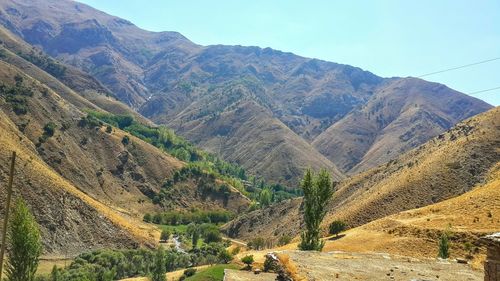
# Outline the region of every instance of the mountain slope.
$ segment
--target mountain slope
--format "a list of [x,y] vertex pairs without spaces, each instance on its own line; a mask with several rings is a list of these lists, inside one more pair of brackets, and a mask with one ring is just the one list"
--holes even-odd
[[312,143],[317,149],[335,163],[341,170],[357,173],[386,162],[390,160],[448,129],[459,121],[475,115],[490,108],[489,106],[478,100],[471,99],[440,84],[427,82],[423,80],[411,78],[404,79],[394,79],[378,89],[365,105],[358,110],[352,112],[319,135]]
[[[42,236],[46,253],[66,253],[72,255],[86,250],[107,247],[135,247],[139,245],[150,245],[157,242],[158,230],[141,222],[144,212],[161,212],[165,207],[152,202],[166,180],[186,164],[152,145],[117,128],[108,128],[100,121],[92,118],[84,111],[107,113],[80,94],[76,92],[51,75],[19,55],[25,43],[0,29],[0,36],[5,43],[0,49],[0,114],[1,138],[0,154],[3,160],[0,166],[0,177],[4,183],[8,173],[8,161],[11,151],[17,151],[19,156],[16,194],[26,199],[42,229]],[[195,207],[203,209],[227,209],[233,211],[244,209],[250,204],[249,199],[230,186],[226,193],[216,190],[199,195],[197,181],[192,181],[179,186],[175,185],[170,194],[174,198],[182,197],[187,204],[170,203],[170,208],[185,210]],[[86,76],[79,76],[77,70],[67,72],[77,74],[79,81],[86,81]],[[124,114],[132,112],[126,106],[121,105]],[[96,92],[94,97],[108,98]],[[126,135],[130,139],[127,143],[123,141]],[[109,99],[109,104],[118,102]],[[44,55],[36,53],[37,58]]]
[[346,232],[343,238],[326,244],[325,251],[331,250],[388,252],[401,255],[422,257],[435,257],[437,250],[436,242],[443,231],[451,230],[451,251],[452,257],[464,257],[469,254],[463,245],[467,242],[471,243],[477,247],[478,238],[496,231],[500,228],[500,165],[497,164],[485,184],[479,186],[468,192],[457,197],[421,208],[407,211],[379,219],[367,224],[353,229]]
[[[47,165],[39,160],[34,146],[17,128],[1,110],[0,113],[0,158],[0,178],[2,183],[7,181],[10,152],[17,151],[16,171],[14,185],[14,197],[22,196],[29,204],[37,220],[41,225],[43,239],[44,251],[52,253],[64,253],[72,255],[88,249],[99,248],[104,246],[119,247],[133,247],[139,244],[135,241],[152,242],[147,231],[136,228],[140,222],[134,222],[129,217],[125,220],[123,215],[112,209],[87,196],[61,177]],[[1,189],[2,207],[6,198],[5,188]],[[135,230],[133,235],[124,229]]]
[[[486,182],[495,175],[494,170],[500,160],[500,117],[500,108],[498,107],[459,123],[447,132],[432,139],[423,145],[404,154],[398,158],[368,171],[342,181],[329,205],[329,211],[324,221],[324,226],[336,219],[344,220],[352,227],[361,225],[382,217],[406,210],[425,206],[458,196]],[[288,202],[246,215],[227,225],[226,230],[230,235],[245,238],[259,236],[268,237],[279,236],[283,233],[297,235],[302,227],[301,204],[296,199]],[[267,226],[266,222],[278,220],[280,227]]]
[[[392,79],[385,79],[355,67],[306,58],[268,48],[233,46],[198,46],[175,32],[151,32],[139,29],[128,21],[114,17],[73,1],[10,0],[0,3],[0,21],[4,26],[30,43],[40,47],[51,55],[94,76],[120,99],[156,122],[167,124],[194,142],[207,134],[194,134],[191,126],[194,122],[199,125],[197,132],[209,130],[207,119],[221,114],[231,115],[230,106],[250,99],[258,104],[251,113],[267,123],[279,121],[295,133],[293,137],[288,130],[281,130],[285,135],[276,138],[275,132],[261,131],[255,133],[261,136],[265,145],[280,146],[279,139],[286,139],[286,148],[300,142],[300,152],[283,150],[283,154],[316,155],[320,150],[334,165],[323,158],[307,157],[297,160],[300,164],[294,165],[295,161],[277,161],[275,166],[284,167],[284,174],[274,171],[265,175],[267,180],[296,185],[299,179],[294,174],[304,166],[331,168],[338,165],[341,172],[357,172],[366,170],[409,150],[447,129],[458,121],[489,109],[486,103],[431,83],[422,81],[415,85],[415,80],[403,78],[400,85]],[[244,167],[253,167],[256,162],[265,162],[267,156],[259,153],[254,146],[234,142],[234,153],[254,156],[248,161],[236,154],[224,153],[225,159],[239,159]],[[429,98],[418,98],[424,96],[429,97],[446,96],[451,103],[435,103]],[[212,151],[215,140],[197,143]],[[362,127],[352,133],[345,130],[354,123]],[[401,112],[395,112],[389,101],[399,103]],[[423,116],[425,120],[415,125],[410,122]],[[237,96],[243,84],[247,94]],[[204,105],[210,105],[208,109],[193,112]],[[262,108],[266,108],[271,114],[262,115]],[[315,145],[306,145],[300,138]],[[410,110],[416,103],[418,108]]]

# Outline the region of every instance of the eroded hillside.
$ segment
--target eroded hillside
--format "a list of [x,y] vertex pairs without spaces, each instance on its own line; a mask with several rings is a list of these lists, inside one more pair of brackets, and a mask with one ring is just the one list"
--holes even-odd
[[[211,189],[201,193],[197,179],[188,177],[189,181],[175,185],[168,195],[174,198],[185,198],[182,202],[178,200],[167,206],[152,202],[159,193],[164,183],[186,164],[155,146],[118,128],[90,116],[87,112],[99,112],[103,114],[110,114],[88,100],[88,96],[68,87],[55,77],[20,55],[25,43],[4,31],[4,42],[11,42],[2,46],[2,55],[0,63],[0,101],[2,133],[2,167],[1,172],[4,183],[8,170],[7,164],[12,151],[17,151],[19,156],[16,178],[16,193],[27,200],[42,228],[44,246],[47,253],[60,253],[64,250],[68,254],[75,254],[85,250],[106,247],[131,247],[155,244],[158,238],[158,230],[141,222],[143,213],[151,211],[158,212],[167,208],[186,210],[194,207],[204,209],[227,209],[234,211],[246,208],[250,202],[241,192],[230,186],[224,193],[220,190]],[[110,105],[117,102],[94,90],[93,98],[108,99]],[[148,129],[151,123],[140,117],[135,122]],[[126,120],[132,120],[137,113],[129,116],[119,115]],[[124,113],[131,113],[130,109],[123,105]],[[65,69],[64,65],[54,61],[49,61]],[[37,58],[44,57],[44,53],[36,53]]]
[[[499,120],[500,108],[495,108],[458,124],[449,131],[434,138],[425,144],[383,165],[341,182],[329,206],[329,211],[324,222],[324,226],[334,220],[340,219],[346,221],[352,228],[380,218],[406,210],[430,205],[462,194],[492,179],[494,168],[500,160],[499,141]],[[299,199],[248,214],[228,224],[226,230],[232,236],[247,238],[258,236],[265,237],[279,237],[283,234],[298,235],[301,226],[300,203]],[[485,204],[486,209],[491,205]]]

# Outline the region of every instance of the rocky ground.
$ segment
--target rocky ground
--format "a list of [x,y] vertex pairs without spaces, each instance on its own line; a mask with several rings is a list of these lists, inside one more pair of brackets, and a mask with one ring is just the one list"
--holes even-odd
[[335,280],[436,280],[448,280],[452,281],[471,280],[482,280],[483,276],[483,272],[474,270],[468,264],[460,264],[455,261],[444,261],[433,259],[419,259],[397,256],[393,256],[386,254],[367,254],[336,252],[321,253],[311,252],[284,251],[281,253],[289,256],[291,263],[296,267],[298,274],[306,280],[324,281]]

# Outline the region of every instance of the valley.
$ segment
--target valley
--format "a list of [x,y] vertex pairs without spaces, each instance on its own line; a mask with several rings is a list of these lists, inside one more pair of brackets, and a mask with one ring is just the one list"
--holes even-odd
[[[500,108],[440,84],[413,77],[381,77],[357,67],[309,58],[268,48],[222,45],[198,45],[177,32],[152,32],[81,3],[69,0],[5,0],[0,3],[0,222],[4,220],[11,152],[17,152],[13,187],[14,217],[24,215],[26,231],[38,229],[41,260],[31,275],[41,281],[179,280],[194,281],[246,280],[325,280],[482,280],[488,259],[482,237],[500,231]],[[9,235],[7,251],[9,266],[15,261],[13,236]],[[23,212],[19,202],[25,202],[27,209]],[[9,222],[9,231],[14,231],[14,222]]]

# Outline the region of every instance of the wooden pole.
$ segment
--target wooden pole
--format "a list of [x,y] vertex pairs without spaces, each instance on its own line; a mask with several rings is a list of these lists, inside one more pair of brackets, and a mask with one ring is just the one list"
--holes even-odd
[[8,223],[10,206],[12,193],[12,188],[14,172],[16,153],[17,152],[13,151],[12,156],[11,162],[9,179],[7,193],[7,198],[5,212],[3,227],[2,232],[2,239],[0,255],[0,280],[2,280],[3,267],[3,263],[6,244],[6,238]]

